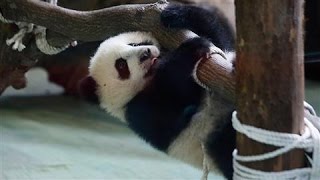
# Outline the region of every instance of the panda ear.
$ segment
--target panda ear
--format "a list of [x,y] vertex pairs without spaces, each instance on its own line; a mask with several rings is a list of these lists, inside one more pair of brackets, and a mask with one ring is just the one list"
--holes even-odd
[[85,77],[79,81],[78,85],[78,89],[79,95],[81,98],[86,100],[90,102],[96,103],[100,102],[99,101],[97,94],[97,84],[95,80],[90,76],[87,76]]

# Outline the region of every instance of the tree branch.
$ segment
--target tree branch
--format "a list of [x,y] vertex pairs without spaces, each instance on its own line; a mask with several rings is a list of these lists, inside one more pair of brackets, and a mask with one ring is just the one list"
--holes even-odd
[[[152,32],[155,37],[165,49],[171,50],[177,48],[184,40],[197,36],[193,32],[185,30],[177,30],[166,28],[160,23],[160,17],[161,11],[169,4],[164,1],[152,4],[128,5],[123,5],[92,11],[76,11],[52,5],[41,1],[27,0],[1,0],[0,5],[1,12],[4,17],[11,20],[18,21],[28,22],[43,26],[48,28],[47,37],[49,44],[58,47],[64,45],[68,42],[75,40],[87,42],[94,41],[100,41],[123,32],[132,31],[147,31]],[[229,62],[220,63],[214,59],[211,61],[204,61],[199,70],[199,79],[205,84],[209,85],[212,89],[228,99],[234,101],[234,80],[232,70]],[[216,75],[208,77],[207,74]],[[228,90],[227,94],[222,90]]]
[[73,40],[83,41],[87,42],[92,41],[99,41],[118,34],[118,33],[130,31],[150,31],[159,41],[161,45],[169,49],[173,49],[179,46],[184,40],[195,36],[195,34],[189,31],[178,31],[166,28],[162,26],[159,17],[161,12],[168,4],[163,2],[152,4],[130,5],[123,5],[92,11],[76,11],[56,6],[40,1],[27,0],[23,1],[17,0],[5,0],[1,5],[1,10],[3,14],[7,19],[32,23],[46,27],[52,31],[57,32],[67,37],[64,37],[56,33],[51,35],[50,41],[51,45],[60,45],[58,41],[51,43],[52,39],[59,39],[68,37]]

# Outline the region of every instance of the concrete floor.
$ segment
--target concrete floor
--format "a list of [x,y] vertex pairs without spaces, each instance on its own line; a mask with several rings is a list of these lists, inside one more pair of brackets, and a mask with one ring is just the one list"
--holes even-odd
[[[200,179],[201,171],[171,158],[155,150],[139,139],[123,124],[109,116],[96,105],[89,104],[70,97],[60,96],[62,89],[54,84],[49,84],[46,79],[46,73],[39,69],[28,72],[30,80],[27,88],[20,91],[8,89],[0,100],[0,180],[42,180],[71,179]],[[320,82],[306,81],[306,99],[320,114]],[[209,179],[223,179],[211,173]]]
[[[0,102],[0,180],[39,180],[84,179],[88,180],[109,179],[188,179],[200,179],[201,175],[201,171],[190,166],[170,158],[164,154],[155,150],[138,138],[123,124],[107,115],[97,106],[84,103],[75,99],[61,96],[45,96],[41,97],[10,97],[2,98]],[[222,179],[217,176],[211,174],[209,179]]]
[[320,82],[316,81],[306,81],[305,84],[306,88],[305,89],[305,100],[310,104],[311,104],[317,113],[318,117],[320,113]]
[[[196,180],[201,178],[202,171],[171,158],[164,154],[157,151],[141,140],[123,124],[109,116],[96,105],[89,104],[70,97],[60,96],[62,89],[55,85],[47,83],[46,73],[39,69],[28,72],[29,81],[28,88],[18,91],[9,88],[0,99],[0,180],[71,180],[75,179],[88,180],[112,179],[119,180],[124,179],[128,180],[143,179],[168,179],[172,180],[185,179]],[[210,179],[221,179],[223,178],[211,173]]]

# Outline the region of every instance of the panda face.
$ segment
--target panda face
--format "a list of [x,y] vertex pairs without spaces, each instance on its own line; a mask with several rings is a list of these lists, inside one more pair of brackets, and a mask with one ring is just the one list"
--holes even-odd
[[119,58],[116,59],[114,63],[114,67],[118,74],[118,79],[121,81],[131,81],[135,79],[138,79],[142,81],[145,81],[152,76],[155,71],[157,63],[157,58],[159,55],[159,51],[157,47],[153,45],[128,44],[129,47],[125,47],[121,52],[120,50]]
[[113,115],[124,120],[124,116],[123,116],[126,104],[138,93],[145,88],[152,78],[157,68],[157,59],[160,54],[158,42],[148,33],[144,32],[128,32],[108,39],[102,43],[95,54],[90,61],[89,74],[96,82],[97,86],[97,94],[100,101],[100,105]]

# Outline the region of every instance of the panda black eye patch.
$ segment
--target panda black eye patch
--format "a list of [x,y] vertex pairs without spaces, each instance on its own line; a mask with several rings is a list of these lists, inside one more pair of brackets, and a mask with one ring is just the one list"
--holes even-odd
[[138,46],[143,46],[152,45],[154,44],[150,41],[144,41],[146,42],[136,43],[129,43],[128,45],[135,47]]
[[123,59],[124,58],[120,58],[116,60],[115,63],[115,67],[119,75],[119,78],[122,80],[129,79],[130,75],[130,72],[128,67],[127,60]]

